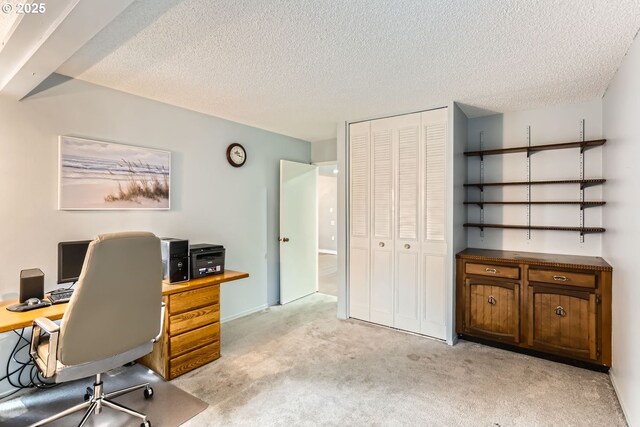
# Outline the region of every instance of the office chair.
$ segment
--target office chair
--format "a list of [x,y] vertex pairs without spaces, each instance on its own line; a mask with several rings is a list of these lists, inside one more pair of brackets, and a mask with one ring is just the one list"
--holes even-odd
[[118,396],[137,390],[144,389],[144,398],[151,398],[154,392],[147,383],[104,394],[101,374],[135,360],[151,352],[154,343],[161,335],[164,310],[162,299],[162,267],[160,241],[154,234],[143,232],[128,232],[99,235],[89,246],[78,282],[59,326],[47,318],[38,318],[34,321],[30,351],[31,356],[43,377],[52,379],[56,384],[95,375],[93,388],[88,387],[84,402],[34,424],[40,426],[87,408],[79,426],[84,426],[92,413],[99,414],[104,406],[127,413],[142,420],[141,427],[151,427],[146,415],[109,400]]

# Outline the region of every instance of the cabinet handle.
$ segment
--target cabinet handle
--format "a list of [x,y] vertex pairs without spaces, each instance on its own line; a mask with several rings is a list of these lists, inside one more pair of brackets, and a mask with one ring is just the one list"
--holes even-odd
[[565,276],[554,275],[553,278],[553,280],[557,281],[561,281],[564,282],[568,280],[569,279]]
[[562,317],[566,316],[566,311],[562,306],[558,306],[555,310],[555,314]]
[[410,249],[411,248],[410,244],[405,244],[404,247],[406,249]]
[[490,273],[495,274],[497,273],[497,269],[493,268],[486,268],[485,271]]
[[493,305],[494,305],[498,302],[496,300],[493,296],[489,296],[488,301],[487,299],[488,304]]
[[379,247],[384,247],[385,246],[384,242],[379,242]]

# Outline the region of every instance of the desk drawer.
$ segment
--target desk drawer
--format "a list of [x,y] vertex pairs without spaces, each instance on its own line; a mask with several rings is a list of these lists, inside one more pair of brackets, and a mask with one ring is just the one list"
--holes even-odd
[[529,281],[534,282],[538,282],[558,284],[592,288],[596,288],[596,278],[595,274],[550,270],[530,269],[528,275]]
[[169,365],[169,377],[172,379],[212,361],[220,357],[220,350],[219,341],[207,345],[196,350],[170,360]]
[[520,267],[511,267],[496,265],[468,263],[466,263],[465,273],[484,276],[497,277],[512,279],[516,279],[516,280],[520,278]]
[[203,344],[207,344],[212,342],[219,341],[220,335],[220,325],[218,322],[205,326],[170,338],[170,357],[174,357],[193,350]]
[[181,333],[198,328],[211,323],[218,322],[220,317],[219,304],[215,304],[176,315],[169,316],[169,335],[173,337]]
[[191,290],[190,290],[170,295],[169,300],[169,310],[170,314],[175,314],[194,309],[200,307],[207,306],[219,303],[219,286],[217,285]]

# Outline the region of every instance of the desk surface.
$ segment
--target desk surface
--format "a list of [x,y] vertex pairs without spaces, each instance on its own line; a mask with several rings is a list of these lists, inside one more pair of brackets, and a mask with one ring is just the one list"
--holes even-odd
[[[62,318],[67,304],[58,304],[25,312],[11,312],[5,309],[8,306],[18,303],[18,299],[0,302],[0,333],[31,326],[35,318],[44,317],[54,320],[58,320]],[[169,295],[189,289],[195,289],[213,284],[218,284],[249,277],[248,273],[241,272],[230,270],[226,270],[222,274],[210,276],[176,284],[171,284],[163,283],[163,296]]]

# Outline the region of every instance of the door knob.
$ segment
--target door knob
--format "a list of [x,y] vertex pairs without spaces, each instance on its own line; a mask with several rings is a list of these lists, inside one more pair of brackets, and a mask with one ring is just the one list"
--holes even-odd
[[279,242],[280,241],[285,243],[290,241],[290,239],[286,237],[282,237],[284,238],[279,238]]
[[384,242],[379,242],[379,247],[384,247],[385,246]]
[[411,248],[410,244],[405,244],[404,247],[406,249],[410,249]]

